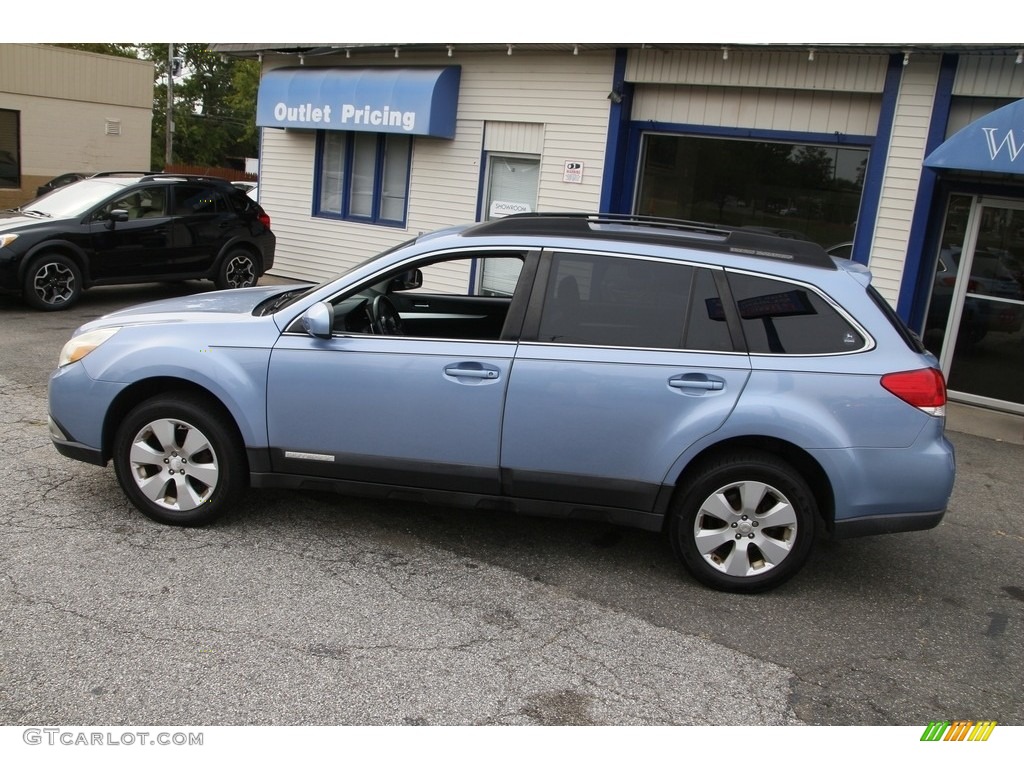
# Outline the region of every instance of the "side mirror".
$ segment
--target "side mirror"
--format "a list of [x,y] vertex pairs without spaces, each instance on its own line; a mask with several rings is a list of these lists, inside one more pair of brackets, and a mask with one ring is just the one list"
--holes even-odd
[[108,220],[112,222],[125,222],[129,220],[129,212],[124,209],[113,209],[108,216]]
[[391,279],[388,285],[388,292],[392,292],[412,290],[421,287],[423,283],[423,278],[421,270],[417,269],[413,269],[402,273]]
[[316,338],[331,339],[334,319],[334,307],[329,301],[323,301],[312,306],[302,315],[301,320],[302,326],[306,333]]

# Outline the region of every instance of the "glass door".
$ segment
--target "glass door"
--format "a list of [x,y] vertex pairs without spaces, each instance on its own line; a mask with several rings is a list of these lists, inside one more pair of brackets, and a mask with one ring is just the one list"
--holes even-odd
[[951,399],[1024,414],[1024,202],[953,194],[950,199],[936,266],[924,337],[927,347],[939,357],[947,379]]

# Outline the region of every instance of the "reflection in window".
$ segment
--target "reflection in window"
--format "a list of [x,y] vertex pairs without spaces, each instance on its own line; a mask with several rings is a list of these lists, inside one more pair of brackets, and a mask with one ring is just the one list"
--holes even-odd
[[811,241],[826,247],[852,241],[862,193],[869,150],[845,146],[824,146],[791,143],[649,134],[644,137],[641,174],[635,213],[706,222],[723,225],[755,228],[775,235]]
[[865,337],[827,302],[815,292],[801,286],[751,275],[730,273],[728,277],[736,302],[749,351],[754,354],[832,354],[856,351],[865,347]]
[[538,336],[540,341],[607,346],[722,351],[731,351],[732,347],[726,323],[708,313],[709,304],[720,300],[710,271],[683,265],[648,260],[576,255],[556,255],[550,274]]

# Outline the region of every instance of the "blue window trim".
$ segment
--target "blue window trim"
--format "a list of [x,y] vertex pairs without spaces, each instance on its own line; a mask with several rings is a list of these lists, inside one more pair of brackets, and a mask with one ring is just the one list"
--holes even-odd
[[326,131],[317,131],[313,191],[313,206],[312,213],[313,217],[347,221],[376,226],[399,228],[406,227],[408,217],[413,141],[409,136],[409,154],[405,172],[405,204],[401,220],[387,219],[380,215],[382,203],[385,146],[389,137],[397,139],[396,135],[381,133],[375,134],[376,144],[376,151],[374,163],[374,179],[372,195],[372,216],[363,216],[350,213],[350,191],[349,176],[354,151],[353,132],[345,132],[344,168],[343,185],[341,192],[341,212],[325,211],[320,208],[323,187],[322,166]]
[[626,186],[626,180],[629,176],[624,169],[628,163],[629,153],[629,138],[630,120],[634,87],[625,81],[625,76],[628,53],[627,49],[621,48],[616,50],[613,77],[610,93],[609,126],[605,152],[605,162],[600,201],[600,212],[627,213],[628,209],[618,209],[615,202],[623,199],[622,187]]
[[[937,256],[946,203],[950,191],[939,183],[939,173],[923,166],[909,234],[907,251],[897,304],[897,312],[914,330],[923,331],[926,310],[931,294],[935,260]],[[935,99],[926,144],[925,157],[944,141],[952,106],[953,88],[959,57],[954,54],[947,54],[942,57]]]

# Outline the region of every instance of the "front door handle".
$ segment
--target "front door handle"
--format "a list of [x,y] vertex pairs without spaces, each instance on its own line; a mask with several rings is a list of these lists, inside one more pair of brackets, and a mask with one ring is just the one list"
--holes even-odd
[[461,378],[472,378],[489,380],[498,378],[499,372],[493,369],[481,367],[468,367],[464,365],[451,365],[444,369],[445,374],[449,376]]

